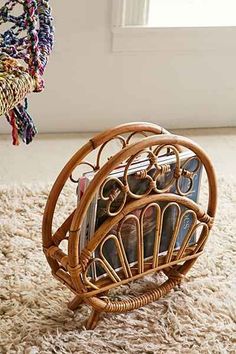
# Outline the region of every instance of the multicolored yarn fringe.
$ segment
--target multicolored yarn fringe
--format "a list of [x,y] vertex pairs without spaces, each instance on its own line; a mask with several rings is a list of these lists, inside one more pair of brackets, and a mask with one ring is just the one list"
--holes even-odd
[[[43,90],[44,86],[44,82],[42,77],[53,45],[53,30],[51,13],[51,9],[49,5],[49,0],[7,0],[4,5],[0,9],[0,25],[9,26],[0,35],[0,114],[5,114],[12,127],[13,144],[17,145],[19,143],[18,136],[27,144],[30,142],[36,133],[35,127],[31,117],[27,112],[27,106],[26,95],[31,92],[39,92]],[[19,15],[19,9],[21,14]]]

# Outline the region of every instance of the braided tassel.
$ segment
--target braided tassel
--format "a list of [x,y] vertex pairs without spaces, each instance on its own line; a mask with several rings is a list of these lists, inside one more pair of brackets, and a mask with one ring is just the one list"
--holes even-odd
[[12,127],[12,137],[13,145],[19,145],[18,132],[17,126],[16,123],[16,119],[15,115],[14,110],[12,110],[9,112],[9,116],[8,120],[10,123]]
[[13,146],[14,145],[19,145],[19,142],[18,138],[19,136],[22,140],[22,141],[28,144],[30,143],[37,132],[35,126],[31,117],[28,113],[27,110],[27,99],[25,99],[25,105],[19,104],[9,112],[8,120],[12,127]]

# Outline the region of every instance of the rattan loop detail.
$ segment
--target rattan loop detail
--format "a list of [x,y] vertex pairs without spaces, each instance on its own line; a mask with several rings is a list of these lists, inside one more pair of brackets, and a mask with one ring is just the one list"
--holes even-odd
[[77,277],[82,273],[83,269],[82,270],[82,265],[78,264],[80,265],[78,265],[75,267],[67,266],[68,270],[72,277]]

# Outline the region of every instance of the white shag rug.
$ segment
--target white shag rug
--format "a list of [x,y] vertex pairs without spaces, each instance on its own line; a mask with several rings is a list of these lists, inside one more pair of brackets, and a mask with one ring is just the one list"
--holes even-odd
[[[43,210],[49,190],[49,186],[0,187],[0,353],[22,353],[26,354],[71,353],[81,354],[90,353],[133,353],[137,354],[172,353],[190,354],[209,353],[236,353],[236,305],[235,301],[236,289],[235,282],[236,266],[235,252],[236,214],[236,184],[219,179],[219,206],[216,224],[207,245],[206,252],[197,262],[181,285],[162,299],[138,310],[125,314],[108,314],[103,317],[94,331],[85,331],[84,322],[90,311],[84,304],[75,314],[67,308],[67,301],[73,297],[68,290],[51,276],[49,267],[42,252],[41,241],[41,226]],[[69,190],[62,200],[61,207],[69,205],[72,197]],[[60,207],[56,215],[63,217]]]

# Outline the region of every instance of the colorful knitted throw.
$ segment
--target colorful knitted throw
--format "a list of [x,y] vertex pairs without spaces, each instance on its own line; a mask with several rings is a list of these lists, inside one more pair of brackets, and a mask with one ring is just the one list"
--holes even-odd
[[53,30],[51,12],[48,0],[4,0],[4,4],[0,9],[0,90],[0,115],[5,114],[12,127],[13,144],[17,145],[19,143],[18,136],[27,144],[32,141],[32,139],[36,133],[36,129],[32,120],[27,111],[27,103],[26,95],[31,92],[39,92],[43,90],[44,86],[43,75],[46,64],[53,45]]

